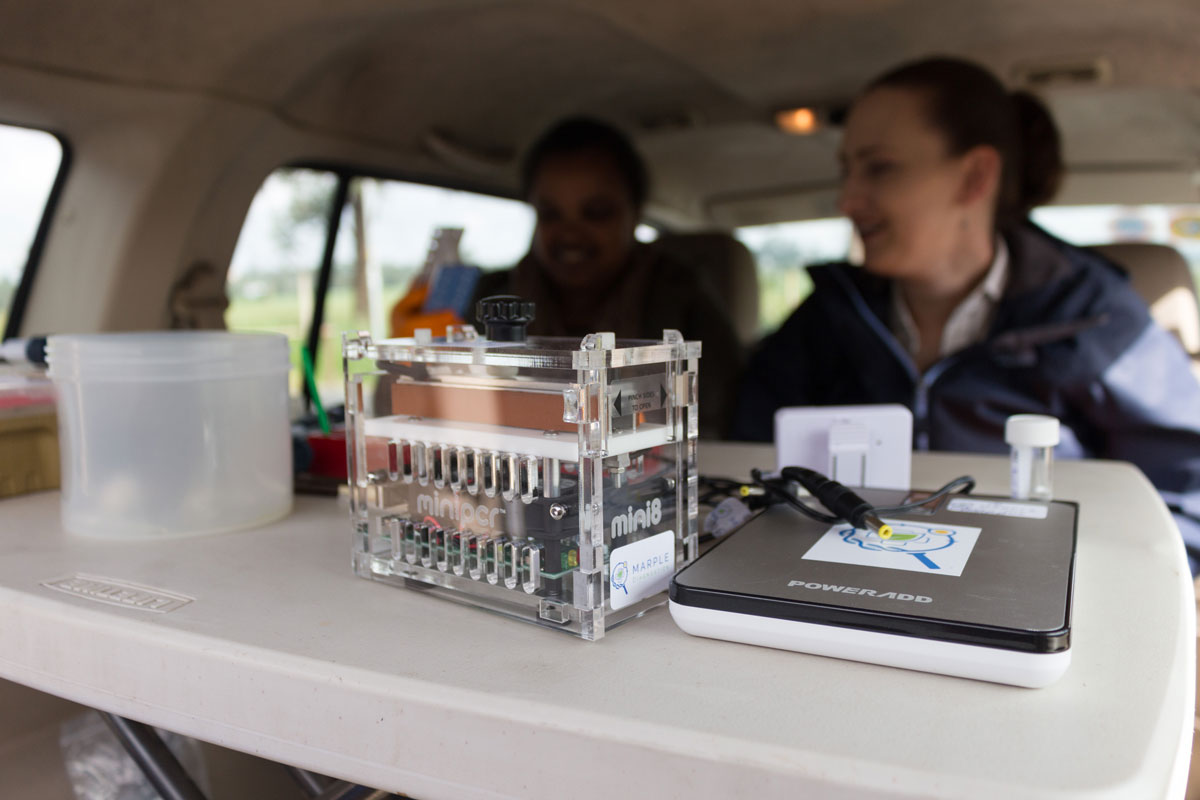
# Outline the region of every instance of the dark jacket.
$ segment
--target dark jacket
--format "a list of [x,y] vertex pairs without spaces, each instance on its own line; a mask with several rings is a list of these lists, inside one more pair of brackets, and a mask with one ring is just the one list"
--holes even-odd
[[[699,372],[700,435],[704,438],[723,438],[727,433],[743,359],[742,349],[729,318],[710,288],[693,269],[648,245],[636,245],[628,271],[616,291],[596,301],[601,304],[602,331],[611,331],[619,338],[661,340],[665,329],[679,330],[687,340],[699,340],[702,344]],[[553,300],[554,291],[532,255],[527,255],[514,269],[483,274],[476,288],[475,300],[494,294],[517,294],[537,303],[535,320],[529,326],[530,334],[546,336],[582,336],[599,331],[584,330],[571,320],[563,319]]]
[[888,327],[891,283],[847,264],[810,268],[815,291],[779,329],[765,340],[750,361],[740,394],[732,433],[735,439],[772,440],[774,411],[783,406],[901,403],[914,414],[914,446],[919,449],[1005,453],[1004,422],[1011,413],[1036,413],[1057,416],[1063,427],[1058,457],[1099,457],[1130,461],[1142,469],[1165,498],[1184,534],[1194,574],[1200,566],[1200,387],[1178,342],[1150,319],[1145,303],[1135,294],[1121,270],[1095,254],[1068,245],[1029,225],[1005,235],[1010,252],[1009,280],[986,339],[938,361],[922,375]]

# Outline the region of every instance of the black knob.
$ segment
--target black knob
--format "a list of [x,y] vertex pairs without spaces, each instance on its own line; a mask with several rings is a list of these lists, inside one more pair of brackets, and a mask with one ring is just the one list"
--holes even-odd
[[476,319],[484,324],[486,338],[494,341],[519,342],[526,341],[527,325],[535,319],[535,304],[531,301],[526,301],[515,295],[495,295],[481,299],[476,305]]

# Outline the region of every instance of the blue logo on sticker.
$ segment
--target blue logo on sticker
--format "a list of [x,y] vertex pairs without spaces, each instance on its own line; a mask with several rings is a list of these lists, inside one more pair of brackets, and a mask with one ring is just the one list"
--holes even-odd
[[628,592],[626,585],[628,579],[629,571],[627,562],[624,561],[616,563],[612,568],[611,577],[611,583],[614,588],[621,589],[627,596]]
[[894,524],[892,538],[884,540],[872,531],[849,528],[838,532],[844,541],[867,550],[910,554],[929,570],[937,570],[942,568],[925,554],[951,547],[956,541],[954,534],[950,530],[912,525]]

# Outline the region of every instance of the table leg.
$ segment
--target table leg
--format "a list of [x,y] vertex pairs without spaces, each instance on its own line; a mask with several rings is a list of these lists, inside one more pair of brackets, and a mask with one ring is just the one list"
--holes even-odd
[[289,765],[285,765],[286,770],[305,793],[307,797],[314,798],[321,794],[325,787],[331,780],[312,772]]
[[315,800],[385,800],[396,796],[386,791],[374,789],[344,781],[339,780],[328,786]]
[[109,713],[101,711],[100,715],[129,754],[164,800],[205,800],[204,795],[155,731],[150,726]]

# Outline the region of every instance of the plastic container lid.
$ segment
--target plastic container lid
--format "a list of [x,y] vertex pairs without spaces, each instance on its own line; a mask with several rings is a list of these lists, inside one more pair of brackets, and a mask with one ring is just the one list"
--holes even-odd
[[1049,447],[1057,445],[1060,440],[1060,424],[1058,419],[1052,416],[1032,414],[1019,414],[1007,417],[1005,428],[1005,442],[1013,446]]
[[286,335],[273,333],[233,333],[221,331],[169,331],[51,336],[47,345],[48,374],[55,380],[152,381],[198,380],[243,377],[283,372],[289,370],[289,352]]

